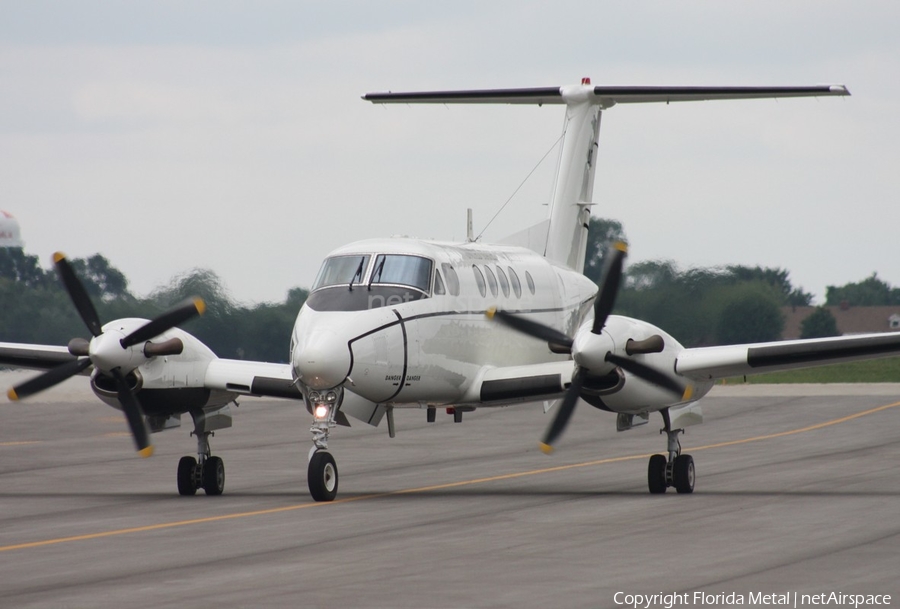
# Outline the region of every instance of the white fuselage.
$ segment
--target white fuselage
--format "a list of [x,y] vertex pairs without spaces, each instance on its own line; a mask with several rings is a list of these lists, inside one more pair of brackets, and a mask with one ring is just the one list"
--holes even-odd
[[[481,404],[477,385],[487,369],[571,361],[570,355],[553,353],[546,342],[542,342],[489,319],[485,313],[491,306],[538,321],[571,336],[592,316],[592,305],[598,286],[581,274],[552,264],[542,256],[526,248],[498,245],[436,243],[403,238],[359,241],[331,252],[310,296],[298,315],[292,336],[291,357],[295,375],[311,390],[327,390],[341,385],[374,403],[401,405]],[[652,410],[672,403],[672,397],[633,378],[632,388],[649,391],[647,400],[621,402]],[[610,324],[627,327],[637,340],[661,331],[652,326],[624,318],[610,319]],[[672,360],[681,346],[667,334],[667,351],[653,356]],[[390,277],[385,277],[384,258],[398,270]],[[343,274],[334,270],[341,265]]]
[[[489,320],[485,313],[490,306],[521,313],[571,334],[590,312],[597,286],[581,274],[554,266],[541,256],[524,248],[473,243],[448,244],[401,239],[364,240],[335,250],[329,257],[367,255],[366,267],[350,288],[350,282],[315,289],[299,313],[293,333],[292,362],[302,382],[317,390],[338,385],[350,377],[350,389],[376,403],[453,403],[465,399],[469,385],[483,368],[531,364],[568,359],[550,352],[547,345]],[[377,255],[407,255],[429,259],[433,266],[426,291],[391,283],[369,283],[376,268]],[[302,371],[309,352],[324,353],[319,379]]]

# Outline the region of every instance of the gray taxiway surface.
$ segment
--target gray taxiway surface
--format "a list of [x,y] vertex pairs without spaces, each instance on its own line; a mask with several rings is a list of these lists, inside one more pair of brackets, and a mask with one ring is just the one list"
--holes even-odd
[[[698,463],[695,494],[650,496],[646,489],[647,456],[665,448],[658,415],[641,428],[617,434],[613,415],[582,405],[553,457],[544,456],[536,446],[549,417],[534,405],[467,413],[461,425],[439,411],[437,423],[426,424],[424,411],[398,411],[398,437],[362,424],[338,429],[330,441],[341,475],[338,502],[316,505],[308,498],[305,479],[309,419],[304,409],[286,401],[247,399],[236,412],[235,426],[212,439],[213,452],[225,460],[226,488],[222,497],[179,497],[174,483],[177,460],[195,449],[188,427],[155,435],[156,456],[137,459],[122,416],[89,396],[84,379],[75,379],[26,403],[0,405],[0,607],[616,607],[616,593],[819,593],[890,594],[900,604],[900,385],[751,387],[719,387],[703,401],[706,423],[689,429],[682,442]],[[17,377],[0,375],[3,391]]]

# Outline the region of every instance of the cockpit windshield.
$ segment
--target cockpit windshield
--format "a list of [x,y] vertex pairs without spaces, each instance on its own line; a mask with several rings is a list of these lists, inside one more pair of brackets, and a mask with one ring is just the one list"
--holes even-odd
[[381,254],[376,257],[369,284],[394,284],[414,287],[428,294],[430,287],[432,272],[432,260],[423,257],[411,255],[387,255]]
[[337,256],[326,259],[321,268],[312,289],[314,290],[324,287],[335,285],[348,285],[361,283],[364,278],[370,255],[348,255],[346,256]]

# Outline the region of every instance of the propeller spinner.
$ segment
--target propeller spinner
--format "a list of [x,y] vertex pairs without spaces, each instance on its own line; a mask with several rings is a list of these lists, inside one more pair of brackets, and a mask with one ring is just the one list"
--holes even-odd
[[149,342],[155,337],[205,311],[205,303],[200,298],[191,298],[120,338],[113,334],[104,334],[98,314],[85,289],[63,253],[58,252],[53,255],[54,266],[81,318],[92,336],[90,342],[80,337],[69,341],[68,350],[76,359],[56,367],[38,376],[9,389],[7,394],[10,400],[16,401],[49,388],[93,366],[99,373],[113,378],[116,384],[118,399],[127,420],[140,457],[152,456],[153,450],[138,397],[126,380],[126,375],[146,359],[157,356],[181,354],[185,345],[178,337],[157,343]]
[[[624,259],[627,253],[627,245],[617,241],[609,249],[594,303],[594,321],[589,333],[593,336],[580,337],[579,343],[596,344],[592,338],[600,335],[613,308],[621,281]],[[558,353],[572,353],[579,360],[578,354],[573,352],[575,339],[549,326],[502,311],[493,309],[488,312],[488,316],[499,321],[516,330],[549,343],[551,350]],[[554,418],[545,433],[540,446],[542,451],[549,454],[571,418],[590,369],[579,364]],[[630,358],[607,351],[602,360],[626,371],[643,380],[663,388],[687,399],[690,389],[665,373]],[[627,354],[658,352],[663,350],[662,338],[657,336],[635,344]]]

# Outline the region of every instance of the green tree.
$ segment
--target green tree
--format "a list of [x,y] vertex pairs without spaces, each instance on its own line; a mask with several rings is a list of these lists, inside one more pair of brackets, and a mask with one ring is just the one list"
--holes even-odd
[[808,316],[802,320],[800,338],[804,339],[837,336],[840,334],[838,330],[836,320],[832,313],[823,306],[819,306]]
[[729,293],[718,320],[717,339],[718,344],[733,344],[779,340],[784,328],[784,318],[780,309],[781,304],[777,295],[769,285],[757,282],[743,285]]
[[747,267],[739,265],[731,265],[726,267],[727,273],[738,282],[759,281],[771,285],[781,296],[782,304],[792,306],[808,306],[812,303],[813,295],[793,286],[789,279],[789,271],[778,268]]
[[591,217],[589,223],[587,244],[586,249],[584,274],[594,282],[599,282],[605,259],[606,252],[610,244],[619,241],[627,242],[622,224],[617,221],[603,218]]
[[70,261],[71,266],[81,280],[88,294],[96,300],[106,300],[130,297],[127,287],[127,280],[124,274],[116,268],[103,256],[99,254],[84,259],[76,258]]
[[877,273],[873,273],[869,278],[856,283],[849,283],[842,286],[826,286],[826,306],[837,306],[845,302],[852,306],[887,306],[900,305],[900,288],[893,288],[887,283],[877,277]]

